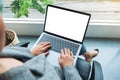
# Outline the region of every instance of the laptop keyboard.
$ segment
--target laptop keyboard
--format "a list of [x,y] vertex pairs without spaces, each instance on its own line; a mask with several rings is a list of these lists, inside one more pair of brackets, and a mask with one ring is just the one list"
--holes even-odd
[[67,41],[62,40],[52,36],[44,34],[44,36],[42,36],[41,40],[38,42],[50,42],[52,45],[51,49],[56,51],[58,52],[62,51],[60,50],[64,48],[68,48],[73,52],[74,56],[77,52],[77,48],[78,50],[79,45],[72,43],[71,43]]

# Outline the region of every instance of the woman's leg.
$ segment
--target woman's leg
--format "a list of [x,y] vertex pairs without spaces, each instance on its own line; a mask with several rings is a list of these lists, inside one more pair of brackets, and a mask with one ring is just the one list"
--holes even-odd
[[79,55],[83,55],[85,57],[86,61],[91,62],[94,57],[98,55],[99,51],[100,50],[96,49],[92,51],[87,51],[85,45],[83,44]]
[[85,59],[78,58],[77,62],[76,63],[76,68],[79,74],[83,80],[88,80],[91,67],[90,63],[84,60]]
[[79,57],[76,63],[76,67],[79,73],[83,80],[88,80],[91,67],[90,63],[88,62],[91,62],[94,57],[97,56],[99,51],[97,50],[99,49],[96,49],[92,51],[87,51],[86,47],[83,43],[80,53],[81,56],[82,54],[85,58],[85,60],[84,60],[80,58]]
[[79,55],[82,55],[87,52],[86,50],[86,46],[83,44]]

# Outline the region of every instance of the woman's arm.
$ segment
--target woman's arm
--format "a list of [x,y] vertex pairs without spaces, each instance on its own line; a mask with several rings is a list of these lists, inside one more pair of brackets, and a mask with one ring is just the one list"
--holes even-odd
[[74,66],[73,68],[73,63],[74,57],[73,59],[73,54],[70,50],[65,48],[66,49],[62,49],[61,52],[61,54],[59,58],[59,62],[61,67],[63,68],[63,72],[65,77],[65,80],[82,80],[78,72]]
[[36,56],[42,53],[45,53],[46,56],[48,54],[48,50],[51,46],[50,42],[42,42],[38,44],[31,50],[31,53]]
[[72,66],[67,66],[63,68],[63,72],[65,77],[65,80],[82,80],[76,68]]
[[33,58],[33,57],[38,55],[42,53],[48,54],[47,53],[48,49],[51,47],[50,42],[48,45],[48,42],[45,42],[41,43],[37,45],[31,50],[27,48],[21,47],[12,46],[14,47],[4,47],[0,55],[2,57],[12,57],[15,58],[13,57],[23,58],[21,57],[25,58],[23,57],[28,58]]

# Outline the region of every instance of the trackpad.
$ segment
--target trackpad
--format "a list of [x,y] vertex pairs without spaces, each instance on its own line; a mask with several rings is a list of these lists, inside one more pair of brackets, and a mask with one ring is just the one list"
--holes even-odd
[[61,54],[52,50],[49,50],[49,55],[47,57],[48,62],[54,66],[59,67],[60,67],[58,60],[58,58],[60,55]]

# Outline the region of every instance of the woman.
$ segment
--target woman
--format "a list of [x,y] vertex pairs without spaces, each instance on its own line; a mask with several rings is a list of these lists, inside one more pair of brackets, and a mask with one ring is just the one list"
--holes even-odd
[[[5,47],[8,49],[4,49],[3,50],[4,43],[5,45],[5,34],[4,25],[2,19],[2,17],[0,17],[0,51],[4,50],[1,52],[0,56],[0,80],[50,80],[48,79],[55,80],[82,80],[79,74],[78,73],[77,69],[74,67],[73,66],[73,57],[72,53],[69,49],[65,48],[61,50],[61,54],[59,58],[59,62],[62,69],[62,73],[59,73],[63,75],[63,76],[58,75],[55,70],[54,67],[47,62],[45,56],[43,55],[48,55],[48,50],[51,46],[52,45],[48,42],[44,42],[39,44],[34,48],[31,51],[25,48],[11,47],[13,48]],[[85,58],[88,62],[91,62],[93,57],[97,56],[98,52],[98,51],[87,52],[85,49],[84,45],[81,52],[81,53]],[[27,59],[25,58],[30,59],[27,61],[25,63],[23,59]]]

